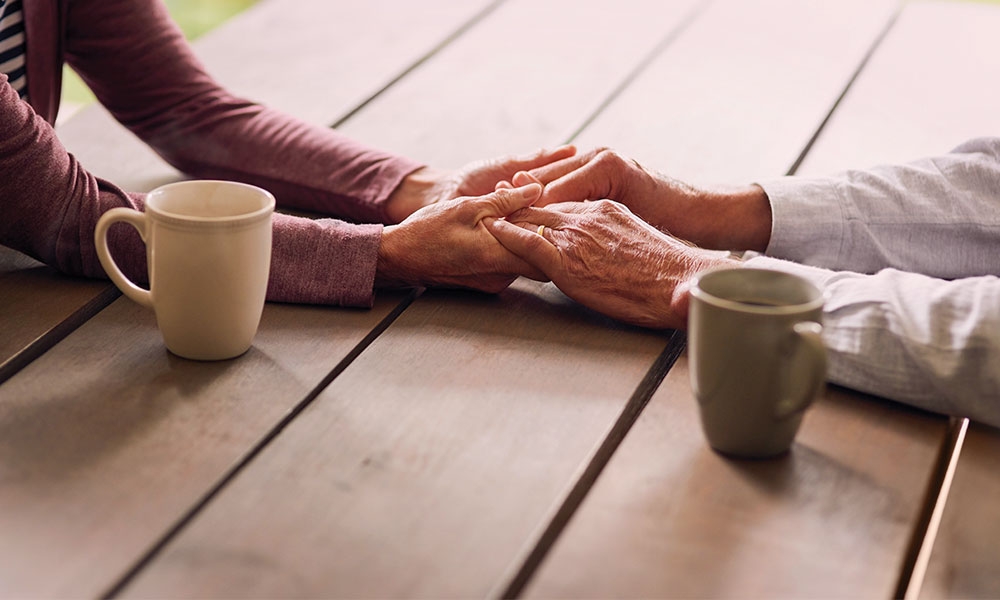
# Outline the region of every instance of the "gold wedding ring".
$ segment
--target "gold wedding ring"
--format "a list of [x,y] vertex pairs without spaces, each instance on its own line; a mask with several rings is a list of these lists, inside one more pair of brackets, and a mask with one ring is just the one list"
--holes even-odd
[[543,225],[539,225],[537,232],[538,235],[544,237],[543,233],[545,228],[545,226]]

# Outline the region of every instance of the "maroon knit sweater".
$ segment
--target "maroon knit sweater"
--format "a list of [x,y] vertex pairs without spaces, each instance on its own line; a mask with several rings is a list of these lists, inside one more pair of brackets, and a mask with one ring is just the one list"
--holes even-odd
[[[384,202],[405,176],[420,166],[411,160],[372,149],[328,129],[313,126],[228,93],[208,75],[158,0],[24,0],[30,106],[23,102],[0,74],[0,242],[69,274],[104,278],[92,240],[97,219],[109,208],[124,206],[142,209],[144,194],[129,193],[91,174],[61,145],[52,128],[58,109],[63,62],[72,65],[112,115],[178,169],[191,177],[239,180],[266,188],[276,196],[278,205],[368,223],[385,223]],[[276,214],[268,300],[360,306],[371,306],[381,225],[358,225],[332,219],[313,220]],[[115,226],[108,242],[123,271],[137,281],[146,281],[145,248],[132,227]]]

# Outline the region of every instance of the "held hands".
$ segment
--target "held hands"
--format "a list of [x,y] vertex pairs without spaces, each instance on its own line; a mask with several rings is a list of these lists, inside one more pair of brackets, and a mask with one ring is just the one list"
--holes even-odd
[[545,208],[525,208],[503,220],[491,217],[484,219],[487,228],[508,250],[536,268],[569,296],[582,304],[617,319],[645,327],[664,328],[686,328],[690,281],[699,271],[718,266],[737,266],[738,262],[688,245],[652,227],[619,203],[607,200],[553,204]]
[[755,185],[726,189],[700,189],[643,168],[639,163],[607,148],[599,148],[586,153],[574,155],[518,173],[511,180],[515,186],[535,181],[546,186],[536,206],[589,200],[610,199],[620,202],[645,221],[682,239],[689,240],[701,247],[722,250],[765,250],[769,241],[772,215],[769,201],[763,190]]
[[378,255],[376,282],[380,287],[426,285],[469,288],[492,293],[502,291],[520,275],[541,279],[545,277],[539,271],[504,248],[484,226],[483,219],[502,217],[529,206],[539,198],[541,185],[533,183],[516,189],[503,189],[478,197],[439,201],[419,209],[399,224],[384,228]]
[[529,155],[505,157],[473,163],[455,172],[424,167],[407,176],[389,198],[386,207],[386,214],[391,223],[399,223],[424,206],[461,197],[472,197],[485,195],[493,192],[498,181],[510,181],[516,173],[536,169],[573,156],[577,150],[572,145],[565,145],[552,150],[543,149]]

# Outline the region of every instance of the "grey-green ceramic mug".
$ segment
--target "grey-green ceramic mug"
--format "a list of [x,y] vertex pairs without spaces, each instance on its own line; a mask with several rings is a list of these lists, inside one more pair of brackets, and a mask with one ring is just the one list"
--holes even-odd
[[703,430],[711,446],[721,453],[741,457],[763,458],[781,454],[791,447],[805,411],[822,388],[826,370],[826,354],[821,338],[822,292],[805,279],[785,272],[746,268],[730,268],[701,273],[692,286],[689,316],[689,355],[691,382],[698,402]]

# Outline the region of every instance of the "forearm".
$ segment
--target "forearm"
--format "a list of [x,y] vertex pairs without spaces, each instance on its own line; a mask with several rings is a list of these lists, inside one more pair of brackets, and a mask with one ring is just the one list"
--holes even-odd
[[416,162],[366,146],[328,128],[316,126],[227,93],[205,70],[161,4],[154,0],[80,0],[69,4],[66,57],[112,114],[174,166],[192,177],[236,179],[264,187],[276,195],[279,205],[364,222],[387,221],[386,202],[405,176],[421,166]]
[[330,219],[312,220],[275,213],[274,220],[271,267],[267,296],[269,301],[345,306],[368,307],[372,305],[378,251],[383,229],[381,225],[356,225]]
[[743,251],[751,250],[762,252],[768,245],[771,233],[771,205],[763,189],[757,185],[699,188],[661,174],[648,172],[636,163],[628,166],[633,174],[626,204],[641,218],[665,232],[703,248],[714,250]]
[[760,186],[750,185],[736,188],[692,189],[685,215],[680,215],[675,219],[682,223],[691,222],[685,226],[688,236],[677,234],[705,249],[740,251],[751,251],[763,252],[767,247],[770,239],[772,222],[771,206],[767,195]]
[[903,165],[847,172],[827,178],[813,179],[793,177],[762,183],[773,207],[773,231],[767,250],[768,255],[822,267],[872,273],[884,268],[895,268],[943,278],[968,277],[996,273],[996,256],[1000,246],[1000,138],[973,140],[948,154]]
[[[95,223],[103,213],[111,208],[124,207],[142,210],[143,195],[129,194],[87,172],[60,143],[50,125],[19,100],[16,93],[5,82],[0,85],[0,195],[3,215],[0,219],[0,243],[29,255],[67,274],[91,277],[105,277],[97,256],[93,240]],[[131,277],[145,281],[145,253],[138,234],[130,227],[117,226],[109,231],[109,245],[122,270]]]
[[885,270],[873,275],[831,271],[763,257],[748,260],[745,265],[787,271],[807,278],[826,290],[827,302],[824,308],[824,339],[829,355],[829,378],[832,382],[936,412],[967,417],[996,426],[1000,425],[1000,278],[988,276],[949,281],[893,270]]
[[195,120],[188,131],[170,130],[151,132],[144,139],[175,167],[193,177],[233,179],[260,186],[273,192],[280,206],[367,223],[392,223],[401,220],[399,206],[389,202],[409,174],[422,167],[416,161],[373,149],[348,138],[333,130],[309,125],[270,109],[229,98],[219,100],[215,108],[220,115],[204,115]]

